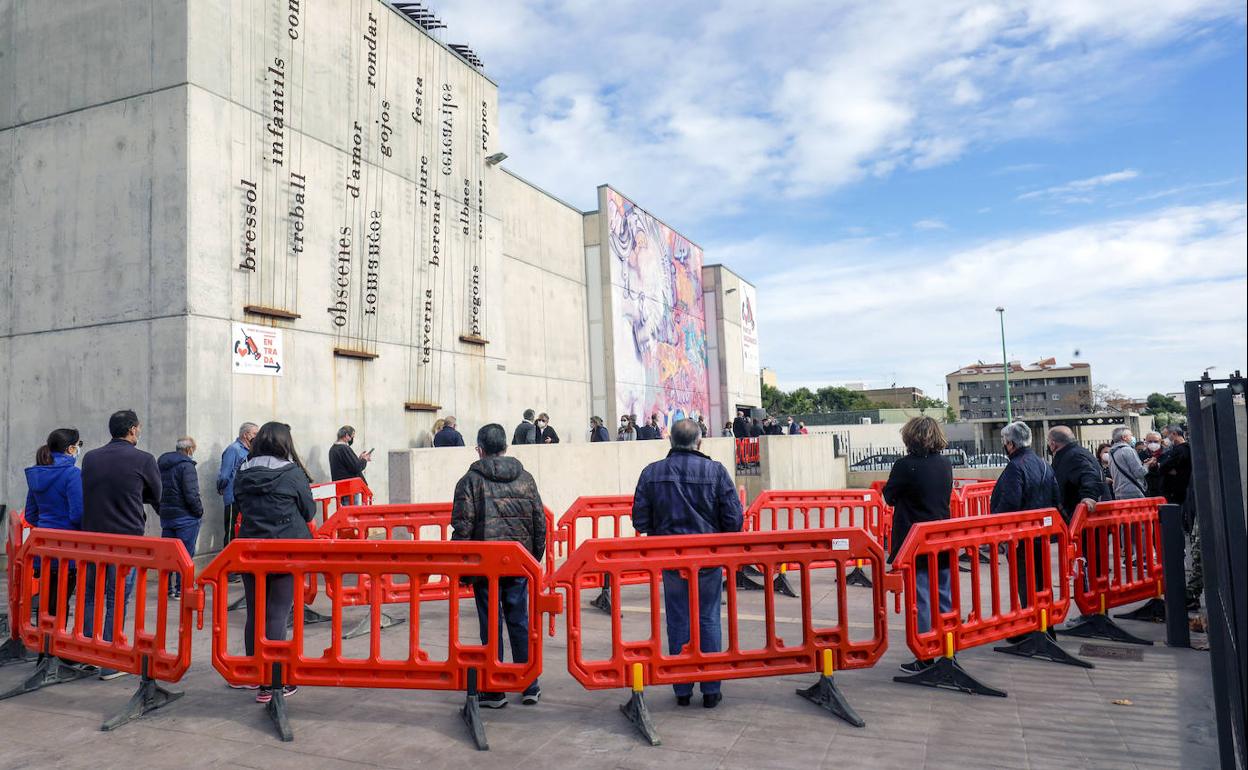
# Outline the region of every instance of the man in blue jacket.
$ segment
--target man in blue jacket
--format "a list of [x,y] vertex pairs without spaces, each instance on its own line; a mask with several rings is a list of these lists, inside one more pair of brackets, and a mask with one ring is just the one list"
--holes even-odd
[[[240,426],[236,440],[226,447],[222,455],[220,467],[216,482],[217,493],[223,497],[224,511],[224,537],[223,544],[228,544],[233,537],[239,512],[235,503],[234,486],[234,479],[240,467],[249,455],[251,443],[258,431],[258,426],[251,422],[245,422]],[[241,578],[238,574],[232,574],[229,582],[238,582]]]
[[[1015,421],[1005,426],[1001,431],[1004,449],[1011,460],[999,476],[990,499],[991,514],[1019,512],[1048,508],[1061,509],[1060,493],[1055,475],[1051,467],[1031,450],[1032,432],[1023,421]],[[1029,606],[1026,578],[1026,550],[1020,541],[1016,553],[1017,588],[1021,607]],[[1034,544],[1034,586],[1036,591],[1045,590],[1043,564],[1049,550],[1037,538]]]
[[[196,449],[194,438],[187,436],[178,439],[175,445],[175,451],[162,454],[157,461],[162,483],[162,494],[159,512],[162,526],[162,537],[181,539],[190,557],[194,557],[203,513],[202,501],[200,497],[196,464],[192,457]],[[169,598],[179,598],[181,593],[180,575],[176,573],[171,576],[168,591]]]
[[[737,532],[743,527],[743,510],[732,478],[722,465],[700,452],[701,432],[695,421],[685,419],[674,424],[670,431],[671,450],[666,458],[647,466],[641,473],[634,497],[631,523],[638,532],[651,536]],[[669,654],[678,655],[690,641],[690,606],[687,581],[678,570],[663,570],[663,587],[668,637]],[[721,648],[720,608],[722,588],[722,568],[699,569],[698,579],[700,646],[701,652],[718,652]],[[713,708],[722,700],[720,681],[705,681],[700,684],[704,707]],[[678,705],[687,706],[691,701],[693,684],[673,685]]]

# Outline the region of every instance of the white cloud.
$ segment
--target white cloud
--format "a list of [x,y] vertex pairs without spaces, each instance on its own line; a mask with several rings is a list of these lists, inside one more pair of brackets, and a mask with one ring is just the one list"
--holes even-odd
[[1132,180],[1139,177],[1139,172],[1133,169],[1125,169],[1120,171],[1108,173],[1088,178],[1070,181],[1064,184],[1028,192],[1018,196],[1018,200],[1049,199],[1055,199],[1065,202],[1089,203],[1092,199],[1089,195],[1090,191],[1099,188]]
[[942,220],[935,218],[926,218],[916,221],[912,226],[918,230],[947,230],[949,226]]

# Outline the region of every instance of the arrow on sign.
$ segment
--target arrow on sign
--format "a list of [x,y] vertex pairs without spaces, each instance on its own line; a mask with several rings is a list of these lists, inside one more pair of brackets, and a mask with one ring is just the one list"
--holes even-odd
[[273,369],[277,372],[280,372],[281,368],[280,363],[276,363],[271,365],[265,365],[264,368],[269,369]]

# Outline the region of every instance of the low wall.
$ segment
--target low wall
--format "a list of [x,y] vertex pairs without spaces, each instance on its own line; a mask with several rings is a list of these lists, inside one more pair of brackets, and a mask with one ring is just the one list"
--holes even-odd
[[[868,488],[874,480],[887,480],[890,471],[882,470],[880,471],[852,471],[848,473],[849,488]],[[972,478],[988,480],[996,480],[1005,466],[978,469],[954,468],[954,478]]]
[[763,490],[842,489],[847,487],[847,458],[834,456],[834,435],[828,433],[805,435],[764,436],[760,438],[760,466],[758,475],[739,475],[736,483],[746,487],[747,501],[751,501]]

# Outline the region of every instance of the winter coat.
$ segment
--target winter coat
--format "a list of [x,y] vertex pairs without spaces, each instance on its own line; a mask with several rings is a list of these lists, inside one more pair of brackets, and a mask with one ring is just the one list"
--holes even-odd
[[1052,459],[1052,467],[1057,483],[1059,492],[1060,510],[1068,524],[1078,504],[1085,499],[1096,501],[1107,499],[1107,490],[1103,480],[1102,466],[1089,450],[1076,444],[1068,444],[1058,451]]
[[1144,481],[1148,472],[1140,461],[1137,453],[1130,445],[1119,441],[1110,448],[1110,474],[1112,479],[1114,500],[1146,498],[1147,492]]
[[347,443],[337,442],[329,450],[329,463],[332,481],[337,481],[355,478],[364,479],[364,471],[369,461],[362,458]]
[[633,441],[637,439],[636,431],[623,429],[622,428],[617,431],[617,441]]
[[793,422],[788,425],[787,431],[788,435],[800,435],[800,427],[797,422]]
[[733,419],[732,428],[732,435],[736,438],[746,438],[750,437],[750,423],[748,419],[739,416]]
[[270,456],[261,456],[247,460],[240,469],[235,480],[236,500],[242,519],[238,537],[260,539],[310,539],[312,535],[307,525],[315,516],[317,507],[312,497],[309,480],[304,470],[293,462]]
[[1021,447],[1010,456],[1010,461],[997,480],[990,499],[990,510],[992,514],[1017,512],[1060,507],[1059,491],[1056,477],[1052,468],[1028,447]]
[[163,454],[156,461],[161,474],[162,493],[159,513],[162,523],[171,523],[183,519],[202,519],[203,511],[198,484],[198,477],[195,461],[185,454],[176,451]]
[[518,424],[513,433],[512,445],[516,445],[537,443],[536,425],[526,420]]
[[[889,559],[893,559],[914,525],[921,522],[944,520],[950,518],[950,504],[953,481],[952,465],[948,457],[938,454],[920,454],[910,453],[895,461],[882,493],[885,502],[894,507]],[[947,555],[941,554],[939,566],[948,567]]]
[[610,442],[609,433],[605,425],[598,425],[593,428],[590,439],[591,443]]
[[535,431],[535,443],[540,444],[546,444],[549,438],[549,443],[556,444],[560,442],[559,436],[551,426],[548,425]]
[[723,466],[702,453],[692,450],[672,449],[665,459],[650,464],[641,473],[635,492],[632,513],[632,525],[636,531],[649,535],[698,534],[741,531],[743,523],[742,505],[732,478]]
[[216,481],[217,492],[223,497],[224,504],[228,506],[234,504],[234,480],[239,468],[248,458],[249,450],[240,440],[236,439],[222,453],[220,467]]
[[63,530],[80,530],[83,514],[83,500],[81,472],[77,467],[75,458],[65,453],[52,453],[53,464],[46,466],[35,465],[24,469],[28,490],[25,507],[25,519],[31,526]]
[[465,446],[462,434],[453,427],[445,426],[434,436],[433,443],[433,447],[460,447]]
[[85,453],[82,462],[83,506],[82,529],[86,531],[142,536],[145,530],[146,518],[145,503],[159,512],[162,484],[155,458],[123,439],[112,439],[109,443]]
[[499,455],[486,457],[474,462],[455,487],[452,514],[452,540],[513,541],[521,543],[540,562],[544,557],[547,537],[544,509],[534,478],[516,458]]
[[1186,442],[1172,446],[1162,457],[1158,465],[1161,476],[1161,492],[1165,497],[1168,503],[1181,505],[1185,502],[1190,484],[1192,469],[1190,445]]

